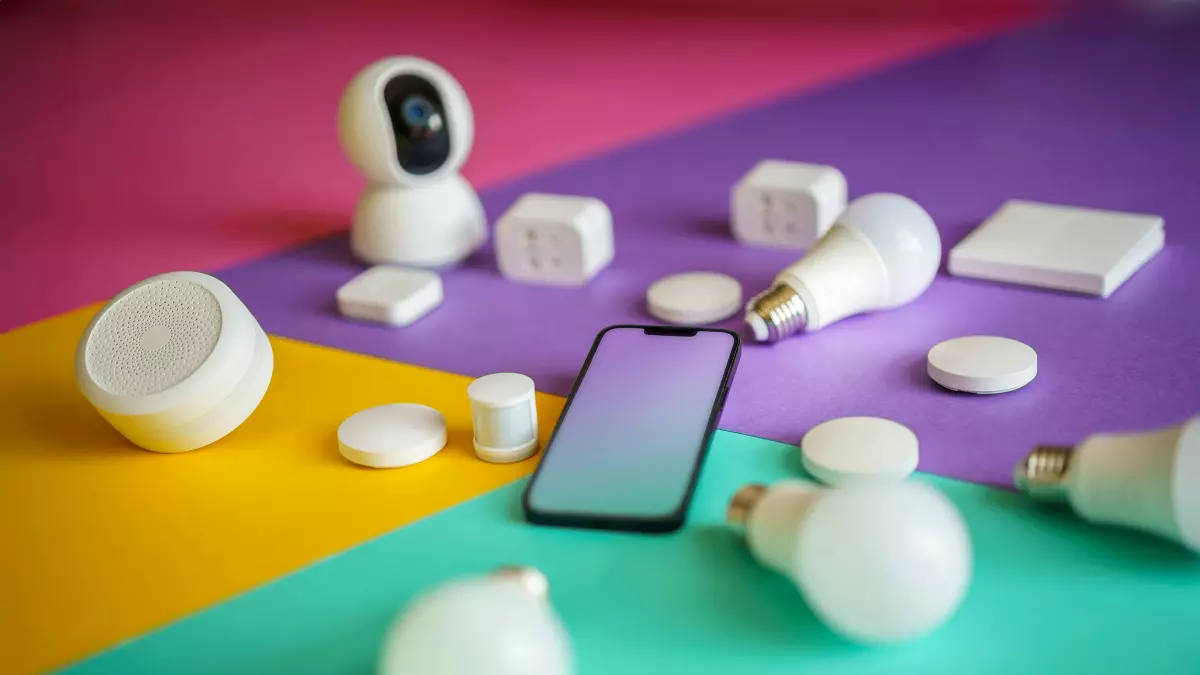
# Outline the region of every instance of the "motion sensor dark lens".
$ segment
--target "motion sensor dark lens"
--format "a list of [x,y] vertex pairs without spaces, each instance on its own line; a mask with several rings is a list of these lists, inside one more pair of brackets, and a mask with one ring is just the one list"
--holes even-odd
[[416,75],[407,74],[394,77],[384,86],[384,99],[392,125],[398,161],[405,172],[415,175],[429,174],[441,168],[450,156],[450,139],[448,125],[440,95],[432,83]]

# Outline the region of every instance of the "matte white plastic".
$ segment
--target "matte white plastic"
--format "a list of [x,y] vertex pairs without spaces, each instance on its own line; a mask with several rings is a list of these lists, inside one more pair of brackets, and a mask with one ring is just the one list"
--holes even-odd
[[837,216],[847,207],[847,183],[843,174],[835,167],[767,159],[759,162],[731,189],[731,218],[732,232],[736,240],[745,245],[792,249],[806,249],[827,232]]
[[801,442],[802,463],[806,470],[815,478],[828,485],[839,486],[855,481],[872,480],[900,481],[907,478],[917,469],[919,462],[919,444],[917,436],[907,427],[892,420],[875,417],[844,417],[823,422],[807,432]]
[[808,510],[824,492],[824,488],[815,483],[794,479],[775,482],[752,510],[746,523],[745,536],[751,552],[759,563],[789,577],[794,579],[796,560],[796,549],[798,528],[804,520]]
[[522,196],[498,219],[495,230],[495,246],[498,268],[504,277],[514,282],[572,287],[583,286],[610,264],[615,254],[611,212],[604,202],[591,197],[530,193]]
[[441,279],[434,271],[391,266],[377,266],[363,272],[337,290],[337,298],[340,311],[345,317],[402,327],[410,325],[440,305],[443,300],[443,288]]
[[76,383],[82,394],[112,426],[137,446],[147,450],[166,453],[190,451],[211,444],[234,430],[256,409],[268,387],[273,370],[273,353],[269,340],[249,310],[223,282],[206,274],[184,271],[152,276],[121,291],[96,313],[80,339],[75,356]]
[[496,463],[509,463],[523,460],[534,454],[538,447],[538,429],[534,381],[527,376],[516,373],[495,373],[477,379],[468,386],[467,393],[471,405],[474,433],[474,445],[477,456],[485,461]]
[[866,644],[894,643],[915,639],[936,630],[956,613],[970,585],[973,563],[972,547],[967,527],[953,503],[928,484],[911,481],[865,481],[830,489],[806,481],[788,480],[773,484],[750,512],[746,530],[747,544],[758,561],[792,579],[818,618],[834,631],[855,642]]
[[668,276],[655,281],[647,290],[647,308],[651,315],[666,323],[697,326],[719,322],[737,314],[742,306],[743,298],[741,285],[735,278],[715,272],[688,272]]
[[447,443],[447,427],[445,417],[438,411],[423,405],[402,403],[377,406],[357,412],[342,422],[337,433],[340,453],[347,461],[373,468],[391,468],[407,466],[427,460],[441,450]]
[[378,675],[572,675],[575,671],[574,656],[568,633],[558,614],[546,600],[532,596],[518,584],[497,578],[463,578],[446,582],[421,594],[406,607],[389,628],[379,658]]
[[927,373],[933,381],[950,390],[981,394],[993,394],[1009,392],[1022,388],[1035,379],[1037,372],[1037,353],[1029,346],[1013,339],[995,336],[965,336],[944,341],[934,346],[927,354]]
[[1172,540],[1200,554],[1200,415],[1182,424],[1148,432],[1095,434],[1076,446],[1067,475],[1068,498],[1078,515],[1089,521],[1137,529]]
[[854,314],[897,307],[912,301],[926,290],[935,278],[941,257],[941,242],[937,227],[927,212],[912,200],[900,195],[882,193],[864,196],[854,200],[827,233],[805,256],[782,271],[776,278],[777,283],[787,284],[798,292],[808,311],[806,331],[818,330]]
[[1165,242],[1164,221],[1160,216],[1117,212],[1014,200],[1007,203],[950,251],[948,268],[952,275],[1108,297],[1163,248]]
[[[473,110],[458,81],[443,67],[418,57],[389,57],[368,65],[351,80],[340,100],[338,114],[338,137],[344,153],[370,182],[356,208],[351,229],[351,248],[355,255],[367,263],[441,267],[461,262],[486,242],[486,216],[475,191],[459,173],[470,152],[474,137]],[[402,168],[396,154],[396,140],[383,94],[387,82],[402,74],[422,77],[436,89],[444,109],[444,122],[449,133],[450,152],[446,162],[427,174],[410,174]]]
[[[350,81],[340,99],[338,111],[338,136],[343,151],[347,157],[372,183],[395,186],[418,187],[433,184],[460,171],[472,148],[474,136],[473,109],[459,82],[444,68],[427,60],[411,56],[393,56],[369,64]],[[422,175],[409,174],[401,168],[396,155],[396,141],[387,108],[383,100],[383,89],[392,78],[404,74],[416,75],[433,84],[439,95],[445,112],[445,123],[450,135],[450,156],[443,166],[430,173]]]
[[448,174],[439,182],[408,188],[377,184],[369,185],[356,207],[350,238],[352,252],[360,259],[370,264],[389,264],[433,268],[447,267],[458,263],[483,246],[487,236],[486,215],[476,192],[464,178],[456,174]]
[[955,505],[930,485],[918,482],[873,482],[852,484],[829,490],[810,508],[798,534],[796,578],[808,605],[827,626],[849,639],[864,644],[888,644],[914,640],[936,630],[956,613],[967,593],[972,575],[972,548],[967,528]]

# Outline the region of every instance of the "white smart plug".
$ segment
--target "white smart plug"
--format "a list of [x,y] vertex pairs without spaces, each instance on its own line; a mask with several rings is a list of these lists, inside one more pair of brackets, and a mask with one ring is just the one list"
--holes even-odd
[[790,249],[806,249],[822,237],[847,205],[847,183],[843,174],[835,167],[776,160],[761,160],[733,187],[731,195],[731,224],[734,238],[745,245]]
[[495,231],[495,246],[499,270],[504,277],[516,282],[562,286],[580,286],[587,283],[612,261],[614,250],[611,211],[601,200],[587,197],[531,193],[522,196],[498,219]]

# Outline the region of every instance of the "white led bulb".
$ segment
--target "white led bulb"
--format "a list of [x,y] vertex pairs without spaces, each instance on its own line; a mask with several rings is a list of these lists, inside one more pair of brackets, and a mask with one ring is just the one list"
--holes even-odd
[[745,320],[757,341],[774,342],[797,332],[818,330],[852,315],[901,306],[920,296],[934,281],[941,259],[941,241],[937,227],[928,213],[914,201],[897,194],[872,194],[854,200],[824,236],[800,259],[779,273],[773,286],[752,299],[747,306]]
[[965,595],[971,578],[972,552],[968,530],[954,505],[938,491],[923,483],[869,481],[831,489],[801,480],[788,480],[769,486],[753,484],[740,489],[729,505],[728,521],[744,527],[748,545],[758,561],[792,579],[813,611],[828,627],[848,639],[863,644],[887,644],[911,640],[932,632],[955,614]]
[[574,671],[574,658],[566,630],[548,600],[548,584],[544,575],[533,568],[503,568],[487,576],[458,579],[444,583],[417,598],[398,618],[388,631],[378,667],[378,675],[459,675],[470,674],[505,675],[571,675]]
[[1015,469],[1014,478],[1017,488],[1037,499],[1067,502],[1078,515],[1091,522],[1135,529],[1176,542],[1200,554],[1200,415],[1182,424],[1140,433],[1097,433],[1074,447],[1043,446],[1032,451]]

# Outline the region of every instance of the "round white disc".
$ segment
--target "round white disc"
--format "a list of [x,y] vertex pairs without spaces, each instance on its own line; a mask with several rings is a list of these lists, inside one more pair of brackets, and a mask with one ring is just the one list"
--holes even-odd
[[969,336],[952,339],[939,343],[930,350],[927,357],[928,375],[938,384],[948,389],[979,394],[991,394],[1008,392],[1021,388],[1033,380],[1037,373],[1037,354],[1030,346],[1008,338],[989,336]]
[[647,306],[650,313],[658,319],[667,323],[685,325],[699,325],[719,322],[732,316],[742,309],[742,291],[740,283],[730,276],[713,272],[689,272],[667,276],[653,283],[647,290]]
[[862,479],[903,480],[916,470],[919,459],[919,446],[917,436],[905,426],[891,420],[872,417],[845,417],[824,422],[811,429],[803,438],[801,444],[803,465],[813,477],[829,485],[839,485]]
[[391,468],[412,465],[428,459],[442,449],[448,440],[445,417],[437,410],[418,404],[389,404],[366,409],[348,417],[338,428],[339,449],[343,457],[356,464],[376,468]]

